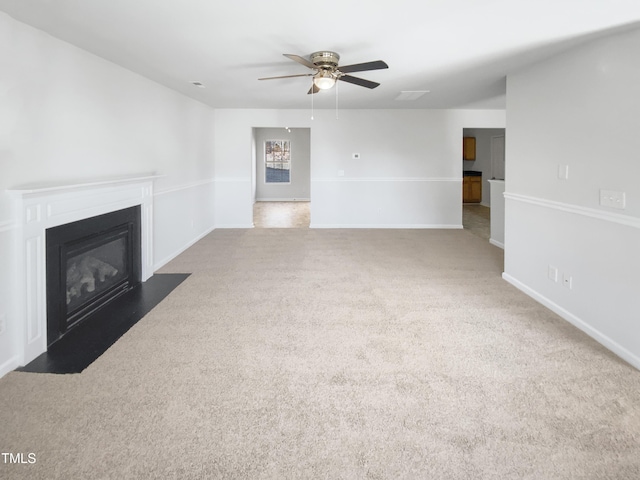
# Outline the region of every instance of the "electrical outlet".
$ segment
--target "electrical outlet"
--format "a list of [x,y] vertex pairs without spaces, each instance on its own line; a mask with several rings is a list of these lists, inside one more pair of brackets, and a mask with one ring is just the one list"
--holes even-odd
[[548,268],[548,278],[552,281],[556,283],[558,282],[558,268],[551,265],[549,265]]
[[4,314],[0,314],[0,335],[4,334],[4,333],[6,329],[6,318]]
[[626,197],[625,192],[614,191],[606,190],[600,190],[600,205],[602,206],[619,209],[625,209],[626,205]]
[[345,173],[344,170],[338,170],[338,174],[337,172],[338,177],[344,177]]
[[572,276],[571,276],[567,274],[563,274],[563,282],[564,286],[570,290],[571,290],[573,285],[572,282]]

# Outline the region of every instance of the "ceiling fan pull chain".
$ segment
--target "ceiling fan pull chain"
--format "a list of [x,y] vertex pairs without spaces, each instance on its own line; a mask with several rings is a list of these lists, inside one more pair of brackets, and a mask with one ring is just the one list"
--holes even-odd
[[312,92],[310,96],[311,96],[311,120],[315,119],[314,118],[314,96],[313,89],[314,85],[313,80],[312,78]]
[[336,106],[336,120],[340,119],[339,118],[338,111],[338,100],[339,96],[338,91],[339,89],[338,84],[336,81],[335,88]]

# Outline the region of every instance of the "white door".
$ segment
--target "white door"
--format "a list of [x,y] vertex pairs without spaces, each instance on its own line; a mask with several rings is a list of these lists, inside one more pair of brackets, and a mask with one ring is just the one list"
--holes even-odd
[[505,139],[504,135],[491,137],[491,166],[492,178],[503,180],[505,179]]

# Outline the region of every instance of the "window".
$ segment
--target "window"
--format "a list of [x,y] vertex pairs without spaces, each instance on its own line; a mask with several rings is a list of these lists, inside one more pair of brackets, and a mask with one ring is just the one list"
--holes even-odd
[[290,140],[267,140],[265,143],[265,183],[290,183],[291,159]]

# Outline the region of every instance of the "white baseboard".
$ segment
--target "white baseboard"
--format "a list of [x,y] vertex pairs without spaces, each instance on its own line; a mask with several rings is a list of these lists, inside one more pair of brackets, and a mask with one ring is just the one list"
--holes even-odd
[[0,366],[0,378],[19,367],[20,365],[18,361],[18,357],[17,356],[13,356],[2,364]]
[[426,224],[311,224],[309,228],[328,229],[462,229],[463,225],[454,225],[448,224],[444,225]]
[[588,335],[640,371],[640,357],[639,357],[593,327],[554,302],[529,287],[507,273],[502,274],[503,279],[546,307]]
[[254,228],[254,223],[249,223],[251,224],[217,224],[215,225],[215,229],[250,229]]
[[161,268],[182,253],[214,230],[214,227],[211,227],[191,241],[179,249],[175,252],[158,262],[153,265],[154,272]]
[[504,244],[495,240],[491,238],[490,237],[489,241],[491,244],[496,246],[504,250]]
[[256,198],[255,202],[309,202],[311,198]]

